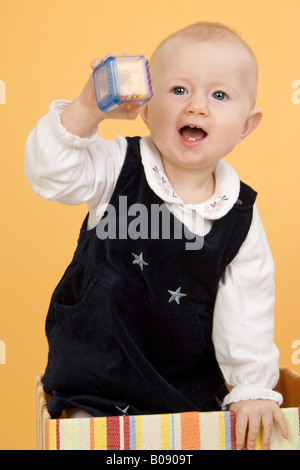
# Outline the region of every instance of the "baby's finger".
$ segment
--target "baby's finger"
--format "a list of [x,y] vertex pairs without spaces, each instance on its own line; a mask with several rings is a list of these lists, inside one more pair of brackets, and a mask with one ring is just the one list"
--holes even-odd
[[270,444],[273,427],[273,415],[271,414],[266,414],[268,415],[263,415],[262,420],[263,433],[262,438],[262,445],[264,450],[269,450],[270,448]]
[[250,417],[249,422],[248,432],[247,441],[247,449],[250,450],[254,450],[255,448],[255,442],[259,433],[260,427],[260,417],[255,415]]
[[247,428],[248,421],[247,416],[242,416],[238,414],[236,416],[236,445],[238,449],[242,449],[244,447],[246,438]]
[[103,61],[99,58],[95,58],[91,63],[90,66],[93,70],[94,69]]
[[279,407],[278,409],[279,410],[274,413],[274,421],[279,425],[282,435],[285,439],[288,439],[289,437],[288,429],[286,421],[281,409]]
[[103,62],[109,57],[114,57],[115,55],[115,54],[111,52],[111,53],[106,54],[106,56],[101,59],[102,58],[96,58],[92,61],[90,65],[92,69],[95,69],[99,64]]
[[133,120],[138,116],[140,107],[138,103],[130,102],[132,103],[124,103],[118,107],[118,111],[120,115],[120,117],[123,116],[127,119],[132,120]]
[[107,58],[111,57],[115,57],[117,55],[113,52],[109,52],[109,53],[105,55],[106,56],[102,59],[103,63]]

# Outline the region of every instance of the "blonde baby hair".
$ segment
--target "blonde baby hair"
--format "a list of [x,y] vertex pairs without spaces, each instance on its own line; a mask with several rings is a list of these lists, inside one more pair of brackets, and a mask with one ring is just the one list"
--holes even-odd
[[185,41],[188,46],[188,42],[226,42],[241,47],[244,52],[246,53],[245,56],[248,60],[248,64],[250,75],[249,75],[253,105],[254,106],[256,100],[257,90],[258,67],[256,58],[250,46],[243,40],[239,34],[229,27],[221,23],[209,22],[197,22],[175,32],[167,37],[158,45],[153,54],[150,61],[150,69],[153,71],[161,55],[172,42]]

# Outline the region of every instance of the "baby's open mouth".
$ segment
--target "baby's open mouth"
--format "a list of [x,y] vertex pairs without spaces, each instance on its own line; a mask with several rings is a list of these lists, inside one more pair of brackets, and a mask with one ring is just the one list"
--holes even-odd
[[183,126],[179,131],[179,132],[183,138],[189,141],[197,141],[202,139],[207,136],[207,133],[201,128],[194,126]]

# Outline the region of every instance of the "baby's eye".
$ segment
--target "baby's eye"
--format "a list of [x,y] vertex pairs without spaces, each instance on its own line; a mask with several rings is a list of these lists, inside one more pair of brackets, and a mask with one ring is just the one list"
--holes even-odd
[[218,100],[220,101],[224,100],[228,97],[226,93],[221,91],[217,91],[213,93],[213,97]]
[[177,95],[183,95],[187,93],[187,91],[184,87],[178,86],[177,86],[172,89],[172,92]]

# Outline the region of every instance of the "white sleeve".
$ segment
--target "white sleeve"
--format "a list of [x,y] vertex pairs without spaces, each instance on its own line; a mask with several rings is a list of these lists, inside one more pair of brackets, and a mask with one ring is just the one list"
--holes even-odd
[[73,205],[90,202],[94,207],[101,199],[108,202],[120,172],[126,154],[127,142],[124,137],[118,136],[115,140],[107,141],[98,137],[98,127],[93,132],[88,138],[81,138],[68,132],[60,122],[60,113],[69,102],[63,101],[56,101],[50,104],[48,115],[41,118],[26,140],[24,171],[34,191],[42,197],[48,200],[55,200],[64,204]]
[[278,360],[279,354],[273,340],[274,321],[273,317],[274,297],[274,264],[266,237],[256,206],[254,206],[253,218],[251,227],[245,241],[234,259],[227,268],[223,277],[220,282],[215,306],[213,332],[213,340],[216,352],[216,357],[226,381],[232,388],[231,392],[225,397],[223,405],[224,409],[232,402],[249,399],[272,399],[282,404],[282,395],[272,390],[276,384],[279,377]]

